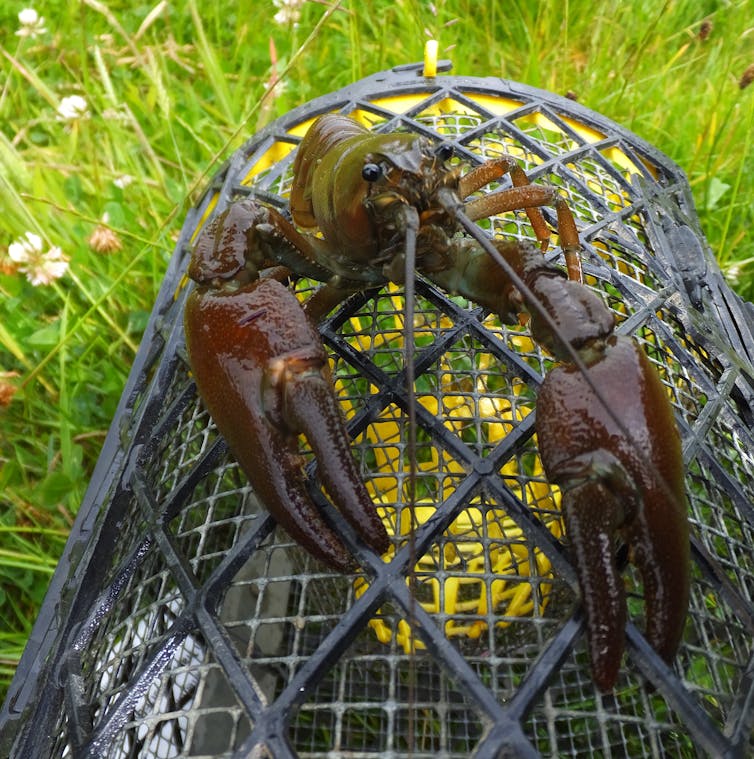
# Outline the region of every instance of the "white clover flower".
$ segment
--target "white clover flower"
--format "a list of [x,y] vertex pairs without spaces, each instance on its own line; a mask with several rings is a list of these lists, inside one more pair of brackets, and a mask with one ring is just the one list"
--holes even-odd
[[17,266],[19,271],[25,274],[30,283],[35,286],[48,284],[64,275],[68,268],[69,260],[58,246],[52,248],[45,253],[42,238],[31,232],[27,232],[21,239],[10,244],[8,248],[8,256]]
[[301,10],[304,0],[273,0],[273,5],[280,10],[273,17],[275,22],[281,25],[290,24],[297,24],[301,15]]
[[124,123],[129,121],[129,117],[122,107],[117,107],[113,108],[106,108],[102,113],[102,117],[107,121],[116,121]]
[[47,31],[44,25],[45,21],[44,17],[39,16],[35,9],[29,8],[25,8],[19,12],[18,17],[20,28],[16,31],[16,35],[33,39],[43,34]]
[[0,374],[0,407],[9,406],[18,389],[17,385],[11,382],[6,382],[5,379],[14,379],[20,377],[19,373],[14,371],[2,371]]
[[58,107],[57,114],[58,120],[65,121],[71,121],[82,118],[89,118],[89,113],[87,101],[82,97],[78,95],[72,95],[63,98]]
[[21,240],[14,242],[9,245],[8,252],[9,257],[16,263],[24,263],[32,256],[36,255],[42,252],[43,246],[41,237],[31,232],[27,232]]
[[46,285],[50,284],[53,280],[61,278],[65,274],[68,269],[69,261],[68,257],[64,255],[60,247],[57,246],[50,249],[47,253],[43,255],[35,268],[26,271],[27,279],[35,286],[42,284]]
[[118,177],[113,180],[113,184],[120,189],[124,189],[130,185],[134,181],[134,177],[125,173],[124,175]]
[[276,98],[285,93],[288,88],[288,84],[286,80],[280,79],[275,75],[267,81],[263,83],[263,88],[265,91],[274,90],[272,97]]
[[734,286],[738,285],[740,282],[744,267],[746,262],[737,262],[729,265],[723,268],[723,273],[728,283]]

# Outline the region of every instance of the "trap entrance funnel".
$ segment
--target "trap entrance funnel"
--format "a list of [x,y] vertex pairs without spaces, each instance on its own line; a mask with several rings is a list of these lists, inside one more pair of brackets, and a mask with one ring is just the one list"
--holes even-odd
[[[187,216],[123,397],[67,546],[0,716],[0,753],[18,757],[531,757],[591,753],[606,756],[744,756],[752,752],[754,614],[753,307],[730,292],[699,229],[687,181],[677,166],[638,137],[570,100],[498,78],[424,77],[419,65],[379,73],[307,104],[271,124],[234,153]],[[311,459],[312,493],[354,550],[363,570],[349,577],[332,573],[300,550],[263,510],[198,399],[186,359],[182,322],[189,249],[199,229],[231,201],[252,194],[285,212],[296,145],[318,114],[341,111],[375,130],[409,130],[454,143],[457,159],[472,165],[505,152],[515,156],[533,181],[556,185],[574,213],[583,244],[586,282],[615,313],[620,334],[633,335],[644,348],[667,389],[682,436],[692,537],[692,587],[686,631],[673,667],[667,668],[643,639],[641,586],[630,567],[624,573],[630,603],[626,653],[614,693],[601,696],[591,681],[579,595],[560,515],[560,496],[543,475],[534,434],[536,389],[553,361],[532,340],[527,327],[503,325],[484,310],[418,279],[415,311],[417,427],[414,540],[409,540],[407,421],[402,289],[391,286],[354,295],[320,325],[360,470],[391,535],[392,548],[383,559],[368,553],[322,496]],[[530,240],[527,215],[512,213],[489,220],[489,233]],[[562,263],[556,241],[547,255]],[[303,298],[313,283],[296,283]]]

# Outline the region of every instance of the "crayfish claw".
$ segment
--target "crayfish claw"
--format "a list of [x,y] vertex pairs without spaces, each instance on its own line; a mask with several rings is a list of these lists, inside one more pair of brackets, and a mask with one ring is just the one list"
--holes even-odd
[[[638,568],[642,578],[645,602],[645,638],[666,663],[671,663],[677,651],[683,634],[688,604],[690,579],[689,574],[690,550],[688,523],[684,515],[678,515],[678,505],[668,504],[665,508],[650,510],[643,520],[636,520],[629,533],[630,560]],[[665,500],[662,493],[657,493],[660,500]]]
[[[356,567],[355,561],[337,533],[325,523],[319,511],[308,494],[298,454],[290,451],[291,441],[280,437],[271,436],[263,451],[258,452],[258,457],[254,464],[254,473],[249,478],[268,511],[296,542],[316,558],[341,572],[350,572]],[[260,483],[260,476],[266,478],[266,484]]]
[[291,380],[286,387],[284,411],[286,423],[305,435],[314,452],[318,465],[319,477],[331,499],[364,542],[381,555],[388,549],[389,541],[385,528],[364,486],[349,446],[349,438],[336,400],[328,376],[316,372],[304,374]]
[[623,519],[623,510],[608,487],[598,479],[583,482],[563,492],[562,507],[574,558],[585,611],[588,645],[594,682],[601,691],[609,692],[616,682],[623,652],[627,611],[623,580],[616,566],[614,555],[615,534]]
[[263,504],[291,536],[315,557],[340,571],[353,570],[355,563],[343,541],[327,523],[310,498],[298,448],[299,435],[304,433],[319,461],[321,479],[330,497],[368,545],[383,553],[388,544],[387,533],[360,478],[348,445],[349,439],[330,381],[326,354],[317,330],[306,316],[295,296],[274,279],[264,279],[227,291],[201,287],[189,295],[185,310],[185,328],[188,352],[197,387],[212,418]]
[[624,645],[624,630],[627,613],[624,588],[615,557],[615,540],[620,537],[629,548],[629,559],[641,572],[646,602],[645,631],[648,642],[667,663],[673,660],[682,636],[688,604],[690,577],[689,532],[684,485],[684,472],[680,438],[663,384],[641,347],[632,339],[610,335],[594,351],[596,358],[582,348],[581,356],[590,356],[586,376],[572,363],[553,368],[541,386],[537,406],[537,431],[543,465],[550,481],[558,484],[563,492],[562,508],[573,550],[587,621],[587,633],[595,683],[603,690],[610,690],[614,685]]

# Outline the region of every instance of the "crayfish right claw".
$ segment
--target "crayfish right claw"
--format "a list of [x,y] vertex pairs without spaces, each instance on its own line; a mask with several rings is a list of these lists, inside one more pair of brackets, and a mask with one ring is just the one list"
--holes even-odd
[[383,554],[389,544],[387,533],[357,471],[348,443],[349,438],[329,380],[326,355],[318,333],[304,313],[294,295],[274,279],[262,279],[227,292],[199,287],[186,299],[185,322],[187,346],[197,387],[211,416],[265,507],[289,533],[312,555],[340,571],[351,571],[356,564],[338,534],[329,526],[309,496],[298,447],[299,434],[305,435],[319,461],[321,479],[332,500],[368,545]]
[[620,537],[629,549],[629,558],[641,572],[646,602],[646,639],[668,664],[674,657],[682,637],[687,613],[690,577],[689,528],[686,510],[683,461],[680,438],[664,385],[636,340],[610,335],[603,343],[600,356],[583,372],[574,365],[561,365],[550,372],[540,388],[537,406],[537,431],[543,465],[550,481],[558,484],[563,493],[562,504],[587,619],[587,634],[595,684],[605,692],[615,685],[623,649],[626,612],[625,590],[615,561],[615,540]]
[[354,461],[349,445],[349,440],[336,399],[333,394],[329,376],[321,371],[324,364],[312,370],[304,369],[294,373],[289,377],[284,390],[284,420],[291,429],[304,434],[314,453],[318,464],[319,477],[331,499],[364,542],[381,555],[388,549],[389,541],[385,528],[364,486]]

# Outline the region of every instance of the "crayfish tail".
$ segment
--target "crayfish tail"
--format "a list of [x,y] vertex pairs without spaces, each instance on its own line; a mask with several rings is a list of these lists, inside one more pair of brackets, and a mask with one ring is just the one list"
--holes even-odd
[[382,555],[389,547],[388,535],[360,476],[350,448],[350,440],[338,405],[329,382],[320,373],[311,373],[299,377],[286,385],[285,406],[286,421],[291,427],[304,433],[315,454],[318,463],[320,479],[332,501],[366,544]]
[[585,612],[588,643],[594,682],[601,691],[608,692],[615,686],[623,652],[627,611],[624,585],[615,562],[613,540],[622,510],[614,501],[608,489],[598,481],[587,481],[564,491],[562,505],[575,563]]

